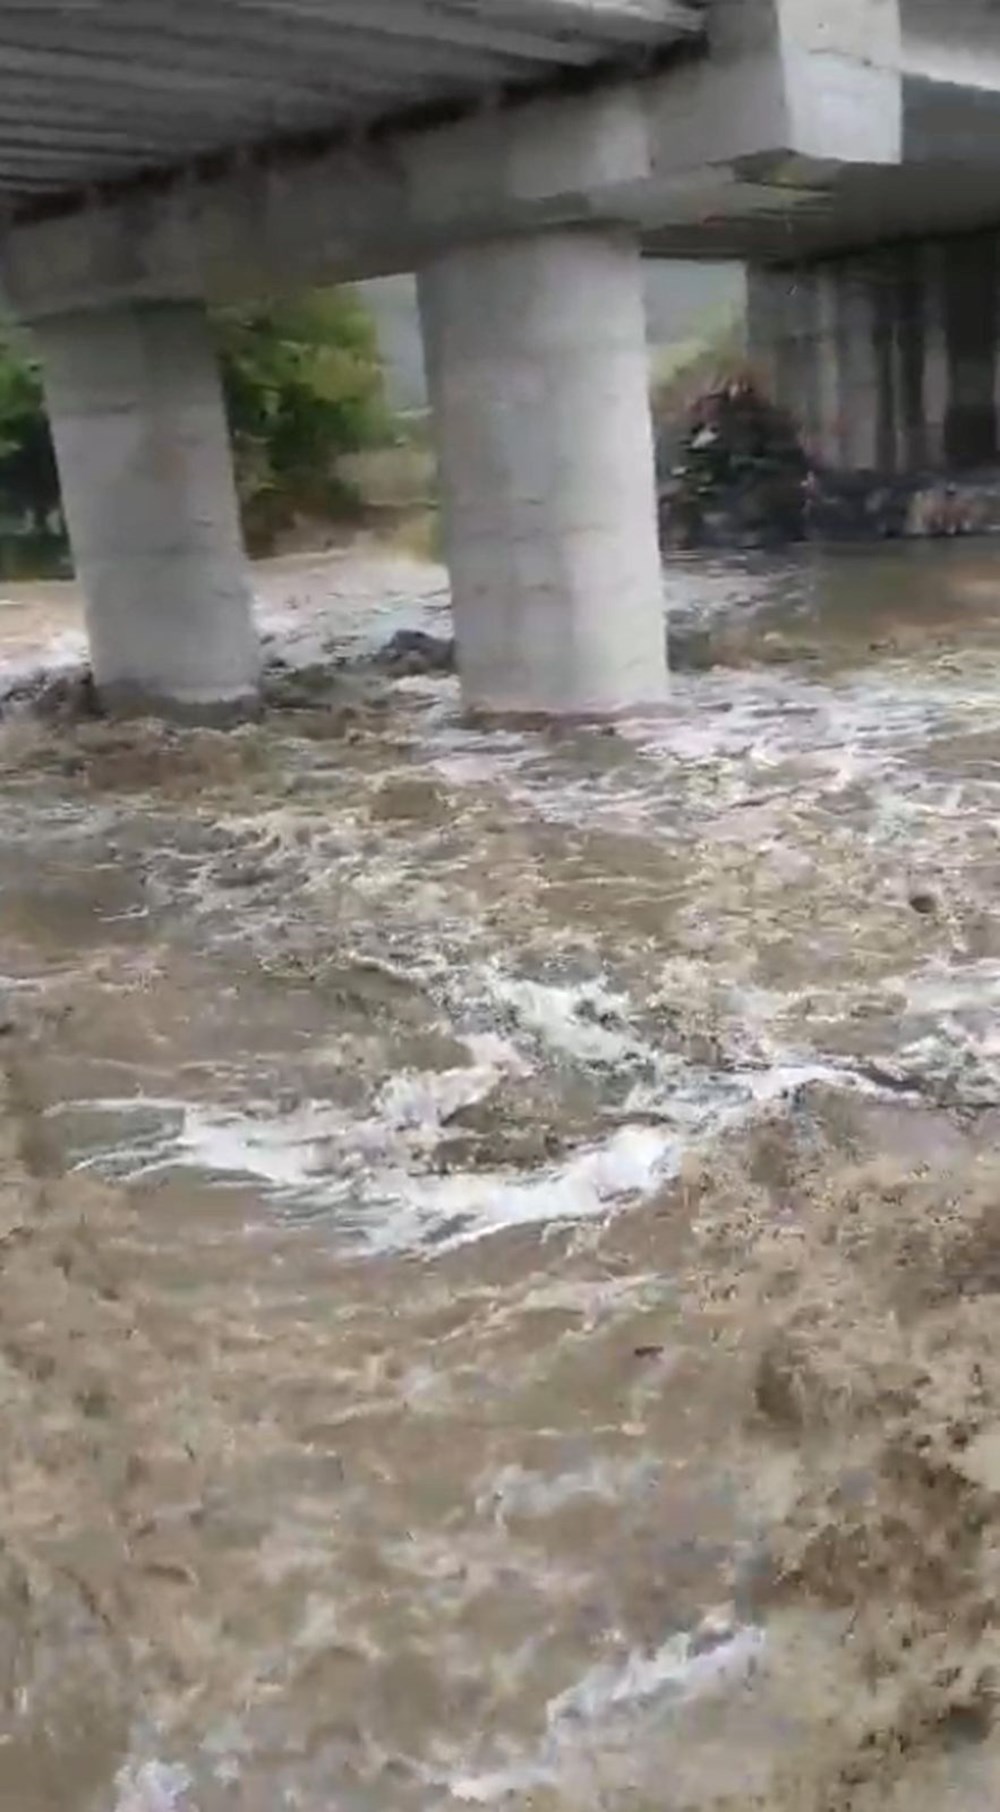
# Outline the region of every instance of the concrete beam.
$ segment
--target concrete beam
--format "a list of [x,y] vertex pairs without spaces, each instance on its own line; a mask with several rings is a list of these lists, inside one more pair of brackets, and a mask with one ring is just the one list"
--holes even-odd
[[[314,151],[235,160],[229,171],[206,179],[195,168],[147,188],[135,187],[70,214],[12,225],[0,241],[0,287],[14,311],[29,321],[69,310],[159,298],[225,299],[415,268],[458,243],[610,219],[645,231],[698,217],[699,183],[711,194],[728,187],[734,217],[740,216],[739,165],[754,166],[746,185],[751,217],[765,204],[788,215],[807,198],[812,167],[820,184],[832,164],[893,163],[900,153],[892,109],[859,126],[866,79],[844,48],[840,61],[859,85],[815,118],[802,99],[816,47],[789,38],[783,7],[792,0],[761,0],[760,23],[771,31],[759,45],[721,44],[713,58],[635,79],[614,81],[592,93],[554,96],[483,110],[447,126],[389,133]],[[795,163],[795,186],[785,186],[780,172]],[[772,169],[779,175],[768,201]]]
[[903,137],[902,29],[899,0],[798,0],[777,0],[777,21],[794,141],[805,154],[821,158],[829,154],[829,147],[849,136],[854,141],[856,162],[896,162],[902,157]]
[[711,14],[710,59],[697,76],[687,104],[693,109],[713,86],[717,105],[726,104],[726,114],[717,113],[716,126],[728,135],[732,130],[729,112],[753,129],[758,109],[773,106],[777,94],[785,111],[785,145],[801,157],[844,164],[894,164],[901,156],[902,136],[899,0],[717,0]]

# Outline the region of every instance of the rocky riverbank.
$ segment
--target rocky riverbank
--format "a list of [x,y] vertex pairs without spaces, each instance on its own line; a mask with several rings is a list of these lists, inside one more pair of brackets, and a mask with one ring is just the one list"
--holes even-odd
[[747,381],[733,380],[701,396],[681,429],[661,432],[658,453],[661,536],[667,549],[775,548],[807,541],[859,543],[1000,533],[1000,466],[956,474],[928,471],[897,475],[877,471],[837,472],[811,461],[790,420]]

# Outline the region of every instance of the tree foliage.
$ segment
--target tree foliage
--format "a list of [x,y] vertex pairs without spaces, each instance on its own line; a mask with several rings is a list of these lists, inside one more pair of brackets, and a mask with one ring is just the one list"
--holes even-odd
[[[389,429],[376,337],[370,318],[353,291],[316,292],[287,302],[214,311],[212,319],[232,437],[237,487],[249,545],[260,552],[299,513],[322,518],[344,513],[357,501],[336,474],[337,456],[373,445],[388,437]],[[38,543],[59,518],[59,486],[39,370],[22,338],[0,330],[0,558],[13,541]]]
[[12,337],[0,335],[0,522],[24,523],[33,534],[44,533],[49,519],[59,512],[59,483],[38,368],[22,344]]
[[250,543],[266,542],[275,531],[298,512],[322,518],[343,513],[358,501],[335,473],[336,456],[375,445],[388,438],[389,428],[376,335],[370,317],[350,289],[315,293],[272,305],[220,310],[213,319],[233,443],[237,484]]

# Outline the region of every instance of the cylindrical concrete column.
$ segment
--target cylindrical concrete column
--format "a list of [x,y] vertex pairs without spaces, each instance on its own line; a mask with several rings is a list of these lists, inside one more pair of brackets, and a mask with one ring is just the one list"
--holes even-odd
[[606,230],[564,231],[452,250],[421,272],[420,301],[444,492],[445,540],[450,567],[459,666],[466,700],[475,709],[560,715],[613,713],[661,701],[666,685],[665,623],[658,544],[647,350],[639,249],[628,235]]
[[835,462],[841,469],[863,472],[878,469],[881,443],[885,438],[886,428],[883,412],[885,401],[880,369],[878,322],[876,303],[877,286],[868,261],[847,259],[837,279],[838,294],[837,305],[838,331],[836,346],[826,351],[837,365],[843,433]]
[[239,711],[256,693],[260,664],[219,378],[203,310],[194,304],[155,304],[77,314],[47,321],[36,329],[73,555],[84,596],[96,686],[108,709],[197,717]]

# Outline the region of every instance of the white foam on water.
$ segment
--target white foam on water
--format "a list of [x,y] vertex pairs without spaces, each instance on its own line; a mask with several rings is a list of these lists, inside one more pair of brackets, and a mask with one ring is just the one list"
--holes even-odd
[[[483,957],[481,920],[458,918],[444,891],[419,903],[405,848],[388,839],[384,853],[362,844],[347,811],[305,851],[298,845],[299,813],[282,810],[226,822],[301,863],[303,891],[347,874],[352,888],[382,888],[366,960],[400,944],[400,975],[417,979],[458,1024],[492,1027],[468,1037],[471,1065],[451,1071],[401,1073],[386,1079],[359,1114],[316,1100],[284,1113],[254,1098],[233,1106],[189,1101],[76,1103],[73,1112],[118,1115],[114,1139],[100,1137],[82,1162],[133,1179],[179,1166],[226,1180],[251,1179],[291,1213],[328,1214],[353,1237],[379,1250],[473,1238],[510,1226],[598,1218],[619,1202],[642,1199],[673,1175],[683,1153],[815,1082],[880,1093],[851,1063],[779,1038],[774,1029],[793,997],[787,992],[756,1004],[722,973],[719,1006],[727,1061],[695,1066],[641,1031],[632,1001],[605,975],[569,983],[511,973],[507,956]],[[586,826],[637,827],[664,835],[747,838],[745,808],[799,791],[810,810],[824,793],[837,811],[842,792],[860,780],[879,784],[877,835],[892,835],[909,851],[920,812],[940,822],[940,798],[911,755],[932,736],[998,711],[998,689],[965,668],[918,678],[896,664],[879,671],[820,680],[772,668],[677,676],[668,715],[621,726],[628,759],[605,767],[572,754],[572,741],[465,727],[456,721],[453,684],[411,688],[425,752],[456,783],[498,782],[514,807]],[[569,1067],[624,1085],[593,1138],[562,1161],[534,1169],[434,1175],[429,1167],[458,1111],[486,1099],[502,1077],[563,1074]],[[330,647],[366,649],[382,641],[399,610],[408,627],[445,607],[441,573],[405,562],[376,563],[368,580],[333,561],[326,600],[309,591],[260,608],[274,650],[294,664],[329,657]],[[893,1071],[904,1088],[934,1063],[943,1071],[976,1069],[975,1097],[982,1100],[1000,1066],[998,1038],[967,992],[986,977],[982,965],[970,965],[967,983],[898,977],[906,1003]],[[261,913],[264,939],[287,914],[285,893],[226,908],[235,938]],[[659,973],[657,991],[683,1000],[684,980]],[[793,863],[807,860],[794,844],[774,847],[777,865]],[[128,1124],[133,1109],[145,1115],[141,1139]],[[162,1123],[150,1132],[147,1109],[160,1107]],[[934,1013],[939,1025],[928,1031],[918,1020]]]
[[[128,1184],[177,1167],[188,1167],[223,1178],[252,1178],[274,1190],[300,1187],[316,1170],[339,1121],[321,1105],[308,1102],[285,1114],[207,1107],[178,1098],[139,1095],[68,1100],[47,1109],[47,1118],[89,1117],[95,1122],[93,1150],[74,1164],[76,1170],[98,1170]],[[110,1141],[100,1137],[100,1119],[113,1121],[117,1131]]]
[[[446,1782],[452,1799],[464,1804],[493,1805],[515,1794],[529,1794],[534,1789],[559,1785],[579,1762],[579,1752],[616,1721],[652,1710],[661,1715],[689,1701],[721,1692],[747,1678],[764,1653],[765,1634],[756,1627],[741,1627],[715,1641],[711,1615],[697,1633],[673,1635],[655,1652],[632,1651],[620,1661],[597,1664],[578,1681],[549,1702],[546,1712],[546,1735],[536,1753],[494,1769],[458,1774]],[[705,1634],[713,1638],[711,1647],[702,1645]]]
[[584,1499],[618,1505],[644,1488],[653,1488],[660,1471],[660,1462],[654,1455],[648,1454],[629,1463],[617,1458],[596,1460],[577,1470],[568,1469],[552,1474],[531,1470],[519,1464],[510,1464],[491,1474],[477,1484],[474,1502],[477,1514],[490,1513],[497,1524],[503,1526],[509,1517],[547,1517],[568,1504]]
[[[533,1172],[489,1171],[436,1176],[417,1167],[440,1141],[444,1125],[437,1118],[443,1090],[424,1082],[419,1089],[404,1078],[388,1088],[395,1119],[351,1119],[341,1109],[312,1101],[283,1114],[210,1107],[177,1099],[141,1097],[60,1103],[51,1117],[93,1115],[96,1124],[93,1149],[75,1167],[96,1170],[130,1184],[174,1169],[187,1169],[228,1182],[253,1179],[281,1206],[294,1213],[329,1214],[333,1224],[372,1251],[400,1250],[430,1242],[452,1246],[516,1225],[597,1217],[622,1200],[646,1197],[674,1172],[678,1156],[677,1141],[660,1127],[625,1125],[561,1163]],[[444,1100],[482,1100],[488,1084],[481,1074],[470,1082],[468,1072],[444,1073]],[[117,1124],[113,1141],[100,1140],[99,1120],[107,1115]],[[127,1122],[133,1116],[142,1116],[142,1131],[133,1138]],[[418,1102],[431,1102],[432,1118],[417,1117]],[[149,1130],[150,1111],[160,1115],[159,1127]]]
[[82,672],[87,659],[87,642],[83,631],[65,630],[57,633],[44,645],[27,653],[0,654],[0,700],[55,678]]
[[578,1682],[553,1701],[547,1711],[551,1731],[569,1723],[597,1721],[611,1712],[643,1704],[665,1692],[685,1696],[695,1696],[722,1687],[745,1675],[762,1653],[764,1640],[761,1630],[748,1626],[707,1647],[687,1633],[673,1636],[651,1655],[634,1650],[620,1663],[599,1663]]
[[403,556],[369,555],[362,557],[304,559],[298,584],[294,568],[286,568],[280,601],[267,595],[264,584],[274,584],[278,575],[257,574],[262,586],[256,600],[256,616],[266,652],[295,669],[329,662],[332,653],[339,658],[356,658],[376,652],[397,630],[420,628],[446,634],[450,628],[448,573],[441,567]]
[[928,966],[910,978],[907,988],[907,1004],[910,1010],[942,1018],[971,1011],[981,1011],[987,1019],[988,1041],[987,1048],[1000,1050],[1000,1025],[995,1015],[1000,1000],[1000,960],[984,959],[960,970],[946,967],[940,963]]
[[[76,1168],[112,1168],[128,1181],[186,1159],[216,1174],[252,1177],[277,1187],[300,1185],[328,1167],[331,1155],[390,1156],[400,1161],[434,1147],[459,1109],[484,1101],[505,1074],[524,1075],[527,1069],[515,1047],[498,1035],[482,1034],[465,1039],[472,1063],[444,1071],[398,1071],[377,1092],[370,1115],[352,1115],[335,1104],[309,1099],[277,1113],[270,1103],[249,1101],[237,1108],[148,1094],[61,1101],[45,1110],[49,1118],[108,1118],[123,1124],[123,1137],[80,1160]],[[141,1137],[134,1129],[141,1121]]]
[[123,1768],[115,1781],[117,1794],[112,1812],[197,1812],[197,1807],[190,1796],[193,1785],[192,1777],[185,1767],[152,1760]]
[[611,990],[603,980],[563,985],[511,977],[495,963],[484,970],[480,978],[484,991],[501,1013],[508,1012],[517,1026],[553,1051],[587,1065],[614,1065],[652,1055],[627,1025],[632,1003],[622,994]]
[[[728,812],[797,793],[813,805],[827,797],[833,804],[851,788],[864,784],[911,815],[923,800],[941,810],[941,784],[931,781],[914,759],[934,738],[1000,721],[1000,687],[964,670],[917,675],[897,662],[877,670],[827,678],[810,678],[789,669],[752,668],[673,676],[669,711],[656,719],[625,718],[615,730],[632,759],[606,767],[579,758],[571,766],[546,737],[465,725],[457,720],[450,700],[441,696],[424,713],[422,736],[428,762],[451,784],[502,783],[506,799],[553,822],[649,833],[676,826],[678,811],[693,803],[721,827]],[[976,785],[1000,787],[998,779]]]
[[[626,1122],[559,1161],[530,1170],[474,1170],[438,1175],[426,1165],[447,1132],[447,1116],[459,1105],[486,1098],[496,1073],[463,1070],[394,1079],[382,1093],[383,1117],[353,1117],[332,1104],[312,1101],[280,1114],[261,1105],[253,1111],[147,1097],[69,1102],[50,1110],[53,1116],[91,1114],[97,1123],[91,1151],[75,1167],[96,1170],[128,1183],[182,1168],[229,1183],[251,1179],[292,1218],[326,1218],[342,1237],[368,1251],[386,1253],[428,1247],[447,1250],[514,1227],[597,1220],[625,1204],[648,1200],[677,1174],[685,1152],[731,1128],[808,1082],[835,1078],[843,1085],[878,1094],[876,1086],[819,1063],[781,1066],[739,1079],[725,1078],[723,1089],[706,1095],[706,1085],[677,1103],[674,1124]],[[114,1140],[100,1139],[99,1119],[105,1115],[117,1122]],[[130,1135],[128,1121],[141,1116],[141,1129]],[[151,1130],[150,1111],[161,1117]]]
[[[692,1066],[678,1052],[660,1051],[638,1031],[629,998],[599,977],[576,983],[551,983],[513,977],[495,960],[464,972],[455,1008],[485,1010],[500,1028],[465,1035],[470,1064],[436,1071],[402,1070],[384,1079],[361,1110],[310,1098],[285,1109],[255,1098],[230,1104],[140,1095],[56,1104],[51,1116],[71,1116],[81,1169],[94,1169],[130,1184],[179,1169],[230,1184],[249,1181],[290,1218],[326,1219],[339,1237],[370,1252],[452,1248],[512,1228],[599,1220],[624,1204],[648,1200],[677,1174],[685,1153],[730,1131],[811,1083],[825,1082],[877,1095],[877,1084],[807,1052],[785,1049],[768,1035],[767,1016],[755,998],[753,1015],[761,1019],[730,1070]],[[619,1108],[605,1111],[610,1124],[560,1159],[528,1168],[504,1167],[436,1171],[435,1162],[461,1109],[484,1103],[504,1081],[544,1078],[554,1067],[619,1077],[627,1085]]]
[[626,1202],[636,1202],[653,1194],[676,1171],[679,1153],[674,1138],[655,1127],[624,1126],[604,1142],[587,1147],[566,1162],[528,1175],[495,1173],[448,1176],[434,1179],[398,1179],[395,1202],[385,1201],[386,1222],[383,1234],[397,1247],[417,1243],[433,1229],[437,1246],[448,1249],[517,1226],[570,1222],[598,1218]]
[[418,1143],[432,1147],[438,1143],[447,1124],[461,1109],[479,1104],[490,1096],[505,1073],[518,1076],[527,1075],[528,1068],[514,1047],[498,1037],[482,1036],[467,1041],[470,1050],[482,1059],[471,1066],[436,1072],[401,1071],[392,1077],[380,1091],[375,1104],[375,1128],[414,1135]]

